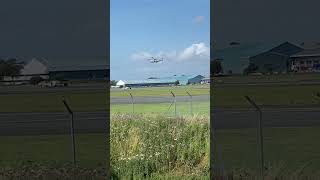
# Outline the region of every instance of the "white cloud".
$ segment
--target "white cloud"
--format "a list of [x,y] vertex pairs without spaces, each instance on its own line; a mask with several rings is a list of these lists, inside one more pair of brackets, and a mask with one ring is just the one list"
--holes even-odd
[[163,58],[168,61],[183,61],[190,60],[194,59],[194,60],[206,58],[207,59],[209,59],[210,53],[210,48],[204,43],[199,43],[197,44],[193,44],[190,46],[186,48],[181,51],[177,52],[178,51],[165,52],[161,51],[156,53],[147,52],[143,52],[135,53],[131,55],[131,59],[136,60],[146,60],[152,57],[161,58]]
[[147,52],[138,52],[140,53],[135,53],[131,55],[131,59],[136,60],[148,59],[149,58],[153,55]]
[[197,16],[193,18],[193,23],[196,24],[200,24],[204,21],[205,17],[203,16]]
[[189,47],[185,49],[181,52],[177,58],[177,60],[183,61],[184,60],[188,60],[197,57],[209,57],[210,55],[210,48],[208,47],[203,43],[198,43],[200,44],[193,44]]

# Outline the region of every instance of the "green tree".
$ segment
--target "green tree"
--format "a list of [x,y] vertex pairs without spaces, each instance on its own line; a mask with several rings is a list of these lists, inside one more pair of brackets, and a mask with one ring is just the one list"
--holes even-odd
[[13,77],[19,75],[24,66],[23,67],[23,63],[19,63],[18,64],[17,59],[12,58],[7,60],[0,59],[0,75],[1,77],[8,76]]
[[247,75],[251,73],[255,73],[258,69],[258,65],[257,67],[254,63],[249,63],[248,67],[244,69],[243,74]]
[[37,77],[32,77],[30,80],[30,84],[35,85],[36,85],[42,81],[43,81],[43,78],[39,76],[35,76]]
[[223,73],[223,69],[222,64],[220,59],[216,59],[211,62],[212,63],[211,66],[211,72],[214,74],[212,75],[221,74]]
[[111,80],[110,82],[111,86],[116,86],[117,82],[116,80]]
[[65,81],[65,77],[63,73],[58,73],[56,74],[51,76],[50,79],[51,80],[61,81]]
[[179,80],[175,81],[175,84],[176,86],[180,84]]

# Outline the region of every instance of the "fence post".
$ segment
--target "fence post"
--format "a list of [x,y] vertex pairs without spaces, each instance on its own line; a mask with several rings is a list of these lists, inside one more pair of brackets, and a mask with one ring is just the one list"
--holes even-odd
[[177,117],[176,108],[176,98],[175,94],[171,91],[170,91],[174,99],[175,111],[175,117]]
[[62,101],[68,112],[71,116],[71,122],[70,120],[71,126],[71,130],[72,146],[73,162],[74,166],[76,166],[76,159],[75,144],[74,129],[74,119],[73,112],[70,107],[66,101],[64,97],[63,96],[63,100]]
[[[249,96],[245,96],[246,100],[259,112],[259,117],[257,131],[257,141],[259,142],[260,146],[260,162],[261,160],[260,169],[261,179],[263,180],[264,178],[264,160],[263,143],[263,135],[262,118],[262,113],[261,109]],[[258,144],[258,148],[259,150],[259,146]]]
[[192,116],[193,114],[193,110],[192,99],[192,95],[187,91],[185,92],[189,95],[190,99],[190,112]]
[[131,97],[132,107],[132,112],[134,115],[134,104],[133,95],[130,93],[129,93]]

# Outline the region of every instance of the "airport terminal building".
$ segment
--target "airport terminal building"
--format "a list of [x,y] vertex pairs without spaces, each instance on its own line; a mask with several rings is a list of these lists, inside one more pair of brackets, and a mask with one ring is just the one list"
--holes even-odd
[[153,86],[151,87],[160,86],[174,86],[176,81],[172,80],[166,80],[152,79],[148,79],[146,80],[119,80],[116,85],[119,87],[148,87]]
[[292,61],[291,65],[291,69],[295,72],[320,72],[320,48],[316,48],[318,49],[307,49],[296,54],[291,56]]

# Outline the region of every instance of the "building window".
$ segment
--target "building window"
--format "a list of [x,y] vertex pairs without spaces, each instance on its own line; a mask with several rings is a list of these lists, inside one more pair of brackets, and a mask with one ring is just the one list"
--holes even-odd
[[308,59],[307,64],[311,64],[313,62],[309,60]]
[[318,64],[319,62],[320,61],[316,60],[315,59],[314,64]]
[[305,61],[300,61],[300,65],[301,63],[303,66],[304,62]]

